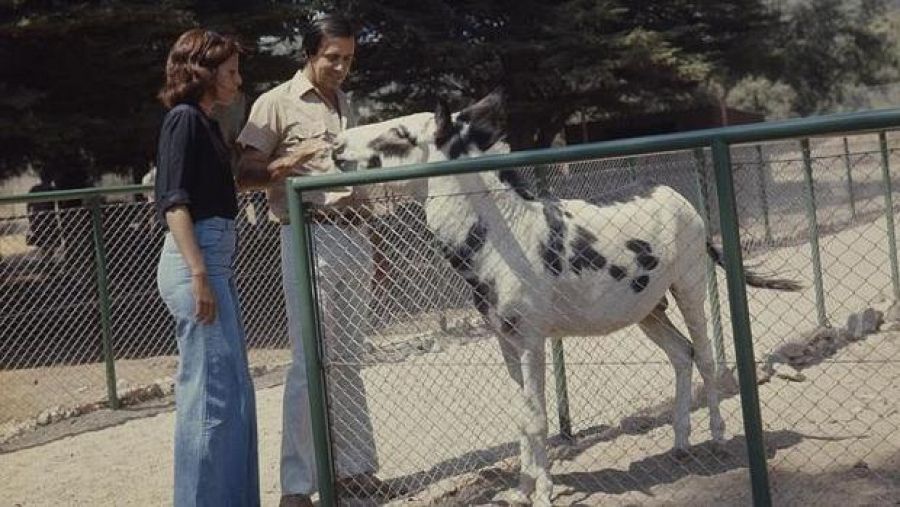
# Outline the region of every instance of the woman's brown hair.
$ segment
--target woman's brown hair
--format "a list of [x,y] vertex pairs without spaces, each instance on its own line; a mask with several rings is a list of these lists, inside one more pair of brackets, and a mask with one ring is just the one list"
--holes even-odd
[[213,86],[217,67],[236,54],[242,54],[246,51],[234,37],[202,29],[196,28],[184,32],[173,45],[168,55],[165,71],[165,84],[158,94],[158,98],[169,109],[180,103],[199,102],[205,92]]

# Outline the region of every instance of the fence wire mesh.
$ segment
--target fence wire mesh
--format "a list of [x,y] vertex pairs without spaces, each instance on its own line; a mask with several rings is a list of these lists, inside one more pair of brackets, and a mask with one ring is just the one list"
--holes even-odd
[[[755,270],[800,280],[805,289],[794,294],[749,290],[766,446],[774,497],[779,505],[811,505],[844,488],[856,488],[860,504],[891,504],[898,496],[898,344],[887,322],[878,332],[868,328],[875,310],[886,312],[895,301],[890,265],[897,248],[889,242],[882,153],[876,134],[811,140],[812,193],[806,184],[803,150],[798,140],[731,149],[744,258]],[[431,233],[422,200],[399,198],[360,205],[359,215],[314,226],[321,298],[333,298],[325,315],[325,359],[334,451],[339,476],[354,464],[376,459],[380,477],[408,492],[395,500],[444,504],[488,503],[504,496],[518,483],[518,422],[524,416],[495,335],[476,308],[470,284],[451,267]],[[665,354],[633,326],[603,337],[585,336],[563,340],[573,442],[559,436],[551,348],[546,349],[546,392],[555,504],[698,504],[749,503],[750,493],[739,396],[733,382],[722,381],[722,413],[728,429],[722,450],[710,445],[709,416],[695,375],[690,455],[672,454],[675,374]],[[85,201],[5,210],[0,230],[0,433],[6,436],[105,401],[107,395],[90,205]],[[155,290],[155,267],[162,236],[149,203],[128,201],[100,204],[111,301],[111,336],[119,395],[170,389],[177,362],[171,322]],[[704,185],[712,241],[720,245],[718,206],[709,152],[686,151],[524,168],[519,173],[534,194],[606,204],[623,199],[647,182],[668,184],[699,209]],[[279,369],[290,361],[281,283],[278,225],[267,220],[264,196],[243,194],[239,219],[240,250],[236,271],[254,371]],[[722,332],[723,372],[735,369],[724,272],[717,270],[715,294],[722,308],[706,303],[710,337]],[[816,297],[809,198],[813,195],[823,298]],[[622,222],[640,231],[657,217],[648,210]],[[897,175],[896,135],[888,135],[887,154]],[[668,315],[685,334],[682,315],[670,304]],[[486,204],[502,197],[498,191],[477,197]],[[446,214],[460,213],[447,198]]]
[[[750,289],[749,300],[759,373],[765,438],[774,498],[779,506],[828,502],[837,489],[859,485],[858,499],[865,504],[893,503],[900,492],[896,474],[898,414],[894,403],[899,376],[893,334],[873,327],[862,331],[859,323],[893,304],[880,147],[875,135],[849,137],[845,152],[842,138],[813,139],[809,158],[813,187],[808,191],[802,145],[797,141],[731,148],[744,260],[756,272],[798,280],[804,287],[797,294]],[[467,211],[454,196],[431,196],[424,203],[413,198],[393,202],[385,214],[383,201],[356,208],[362,220],[332,225],[332,233],[316,232],[316,255],[340,263],[335,234],[354,235],[374,247],[375,266],[351,262],[350,271],[375,273],[356,282],[363,299],[345,300],[326,311],[346,312],[346,326],[324,324],[324,357],[337,476],[350,474],[341,463],[364,459],[372,450],[359,443],[360,428],[371,422],[380,474],[398,490],[409,492],[398,500],[437,504],[480,504],[501,501],[518,485],[518,425],[527,411],[519,401],[494,330],[477,309],[487,294],[451,267],[424,209],[450,216],[467,228]],[[687,456],[672,452],[676,375],[665,353],[634,326],[603,336],[580,336],[563,340],[573,441],[560,436],[551,347],[546,347],[546,393],[555,504],[630,505],[646,502],[677,505],[750,503],[751,498],[724,271],[715,272],[716,305],[706,302],[710,336],[725,335],[714,347],[722,356],[721,409],[728,429],[722,446],[712,446],[708,412],[699,375],[692,386],[691,443]],[[521,181],[534,195],[585,200],[602,206],[627,199],[651,182],[670,186],[700,209],[710,207],[709,233],[714,244],[721,244],[716,193],[709,152],[685,151],[619,159],[594,160],[520,169]],[[660,213],[648,207],[606,225],[651,235],[675,225],[660,223]],[[817,302],[811,257],[809,205],[814,197],[825,301]],[[561,291],[551,305],[517,315],[523,321],[572,311]],[[468,197],[477,208],[510,199],[511,190],[492,190]],[[365,335],[356,355],[337,337]],[[523,237],[535,234],[518,214],[510,227]],[[673,303],[667,313],[682,334],[689,334]],[[349,392],[348,370],[362,377],[362,387]],[[337,289],[320,276],[319,298]],[[825,304],[828,328],[819,326],[817,305]],[[348,411],[346,398],[366,399]],[[588,222],[604,217],[588,210]],[[893,161],[895,137],[887,147]],[[601,252],[612,263],[616,252]]]
[[[79,201],[9,206],[3,212],[0,241],[0,387],[0,435],[5,439],[34,427],[92,410],[107,403],[108,394],[96,263],[90,202]],[[171,319],[159,297],[156,285],[156,267],[164,233],[155,221],[152,203],[131,199],[98,203],[106,261],[107,285],[110,297],[110,342],[115,360],[116,392],[126,403],[170,393],[177,366],[177,352]],[[263,194],[242,194],[238,222],[241,246],[236,268],[253,371],[258,373],[281,368],[290,361],[281,279],[278,226],[266,219]]]
[[[373,272],[334,236],[355,236],[376,245],[395,244],[390,250],[382,248],[374,284],[356,281],[365,315],[346,298],[328,308],[339,289],[320,271],[318,299],[325,302],[324,343],[333,445],[338,476],[350,474],[341,464],[360,447],[354,443],[360,431],[347,430],[346,396],[359,399],[360,390],[350,392],[347,370],[361,370],[369,404],[357,404],[351,421],[372,420],[381,476],[389,478],[396,489],[411,491],[417,500],[466,504],[488,502],[517,483],[517,423],[525,416],[493,331],[484,322],[470,283],[452,268],[430,230],[425,210],[454,217],[466,212],[455,195],[430,197],[425,205],[412,199],[392,205],[394,212],[382,215],[372,209],[384,207],[382,202],[358,208],[359,216],[372,216],[364,227],[350,222],[313,225],[318,265],[348,264],[347,272]],[[671,416],[674,387],[672,368],[658,348],[633,327],[606,337],[575,338],[565,341],[568,395],[577,443],[571,446],[559,438],[553,439],[554,474],[573,477],[557,486],[565,502],[578,502],[586,491],[620,494],[674,481],[689,474],[706,475],[744,465],[739,444],[732,443],[732,459],[708,446],[697,446],[693,458],[682,462],[666,452],[672,447]],[[523,182],[542,180],[554,195],[603,203],[626,197],[644,183],[647,175],[665,175],[666,182],[697,200],[697,160],[689,153],[624,160],[589,161],[563,166],[522,169]],[[361,325],[368,328],[366,353],[355,356],[338,337],[358,336]],[[514,199],[511,190],[495,189],[484,194],[467,196],[483,207],[496,200]],[[655,219],[649,208],[623,220],[632,233]],[[709,440],[707,418],[695,414],[695,440]],[[739,406],[723,407],[731,424],[739,427]],[[552,381],[547,387],[548,412],[555,413],[556,393]],[[346,313],[346,325],[330,325],[329,313]],[[565,301],[556,307],[530,310],[566,314]],[[532,316],[527,312],[520,316],[523,327]],[[459,216],[460,227],[470,227],[465,216]],[[525,226],[517,234],[535,234]],[[548,348],[545,363],[552,364]]]

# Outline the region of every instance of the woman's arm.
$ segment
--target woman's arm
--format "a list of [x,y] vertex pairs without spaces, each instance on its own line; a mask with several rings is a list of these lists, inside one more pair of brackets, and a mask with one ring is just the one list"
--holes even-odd
[[192,218],[186,206],[180,205],[173,207],[166,211],[165,216],[166,222],[180,252],[191,271],[192,289],[195,305],[195,316],[202,324],[211,324],[215,319],[216,311],[214,294],[208,278],[205,264],[202,253],[195,237]]

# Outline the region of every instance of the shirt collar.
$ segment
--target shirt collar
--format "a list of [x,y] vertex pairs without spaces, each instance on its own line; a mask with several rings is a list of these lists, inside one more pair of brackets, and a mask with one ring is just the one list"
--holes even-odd
[[296,93],[297,97],[302,97],[311,92],[315,92],[315,88],[304,74],[302,69],[297,71],[292,79],[291,84],[292,92]]
[[[305,96],[309,93],[314,93],[318,95],[318,93],[315,88],[305,75],[302,68],[295,73],[295,74],[291,81],[291,91],[301,98]],[[345,94],[340,88],[337,92],[338,103],[342,113],[348,102]]]

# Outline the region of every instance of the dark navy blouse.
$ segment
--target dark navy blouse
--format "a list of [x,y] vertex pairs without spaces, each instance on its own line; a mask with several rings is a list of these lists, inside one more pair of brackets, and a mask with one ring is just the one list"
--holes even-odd
[[238,211],[235,183],[231,167],[231,156],[217,122],[207,116],[196,104],[179,104],[166,114],[161,129],[157,154],[157,173],[155,183],[155,204],[160,223],[166,230],[165,212],[176,205],[186,205],[194,222],[210,217],[235,218]]

